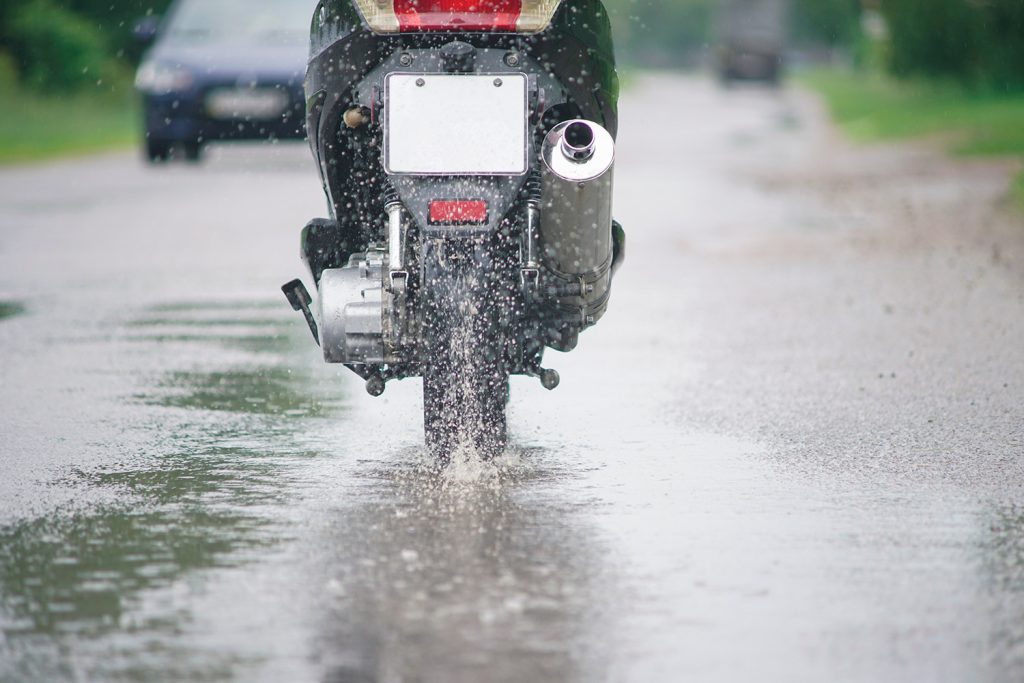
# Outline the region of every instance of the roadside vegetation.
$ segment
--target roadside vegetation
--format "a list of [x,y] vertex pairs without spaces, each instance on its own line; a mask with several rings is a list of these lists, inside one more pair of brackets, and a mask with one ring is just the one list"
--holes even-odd
[[[693,67],[703,62],[714,49],[716,37],[716,7],[727,0],[603,0],[613,25],[617,57],[621,65],[642,68]],[[859,30],[860,0],[789,0],[789,33],[801,48],[823,49],[842,49],[854,44]]]
[[[824,99],[834,119],[851,139],[862,142],[872,142],[906,138],[933,136],[941,139],[954,154],[976,156],[1019,156],[1024,162],[1024,93],[1008,94],[972,91],[956,83],[923,80],[903,81],[878,72],[860,73],[847,70],[819,69],[800,75],[800,82],[818,92]],[[1015,178],[1011,191],[1015,203],[1024,208],[1024,169]]]
[[131,146],[137,141],[140,117],[136,98],[126,85],[96,89],[100,92],[78,92],[59,94],[40,92],[18,82],[8,62],[0,57],[0,163],[25,162]]
[[932,135],[946,137],[954,153],[969,155],[1024,155],[1024,92],[1009,95],[1000,93],[971,91],[956,83],[940,83],[924,80],[902,81],[881,73],[862,73],[846,70],[813,70],[802,75],[799,80],[822,95],[836,121],[852,139],[865,142]]
[[[929,136],[942,139],[952,153],[964,155],[1016,156],[1024,160],[1024,0],[989,0],[983,3],[967,0],[880,0],[867,4],[862,26],[876,28],[856,35],[854,68],[814,70],[801,75],[800,81],[821,94],[838,124],[853,139],[865,142]],[[1024,208],[1024,169],[1013,182],[1010,192],[1017,203]]]
[[132,71],[142,49],[131,38],[135,21],[150,12],[163,10],[170,0],[3,0],[0,4],[0,163],[22,162],[128,146],[137,140],[140,114],[131,86]]

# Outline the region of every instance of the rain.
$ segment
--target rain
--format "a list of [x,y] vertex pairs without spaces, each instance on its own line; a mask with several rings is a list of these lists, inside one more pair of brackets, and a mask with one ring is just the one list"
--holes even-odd
[[1018,681],[1024,678],[1024,178],[1023,10],[1019,0],[604,0],[490,0],[471,7],[449,0],[13,0],[0,8],[0,683],[83,681],[565,682],[580,681]]

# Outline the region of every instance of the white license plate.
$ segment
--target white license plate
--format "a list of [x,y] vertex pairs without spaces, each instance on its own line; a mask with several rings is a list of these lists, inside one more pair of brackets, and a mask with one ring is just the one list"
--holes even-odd
[[527,79],[521,74],[479,75],[440,75],[390,74],[386,81],[384,155],[386,172],[394,174],[439,175],[519,175],[527,172]]
[[289,96],[281,90],[270,88],[224,88],[211,91],[206,98],[206,109],[211,117],[221,119],[269,120],[282,116],[289,102]]

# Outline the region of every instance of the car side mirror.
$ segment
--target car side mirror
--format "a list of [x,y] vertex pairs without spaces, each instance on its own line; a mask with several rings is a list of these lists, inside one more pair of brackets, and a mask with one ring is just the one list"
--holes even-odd
[[135,25],[133,29],[133,36],[136,42],[143,46],[148,45],[154,41],[157,36],[160,25],[160,17],[153,15],[149,15],[139,20]]

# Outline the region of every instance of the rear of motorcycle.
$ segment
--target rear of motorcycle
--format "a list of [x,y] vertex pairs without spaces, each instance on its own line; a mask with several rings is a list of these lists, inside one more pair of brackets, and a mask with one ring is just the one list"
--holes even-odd
[[316,304],[298,279],[283,287],[294,308],[303,311],[328,363],[342,363],[362,377],[370,394],[380,396],[389,380],[423,377],[425,439],[431,452],[443,460],[463,446],[489,457],[505,448],[505,413],[510,375],[534,376],[549,390],[558,385],[557,372],[541,367],[545,349],[573,350],[582,331],[595,324],[607,309],[612,273],[623,253],[622,234],[611,215],[617,88],[608,17],[597,0],[322,0],[314,16],[306,86],[308,138],[320,172],[332,217],[311,221],[302,232],[302,253],[317,286]]

